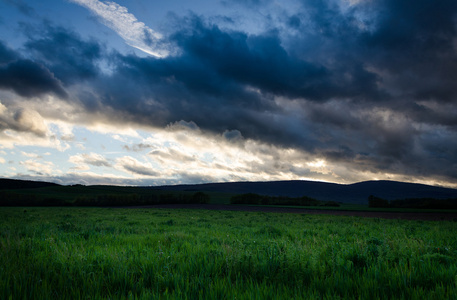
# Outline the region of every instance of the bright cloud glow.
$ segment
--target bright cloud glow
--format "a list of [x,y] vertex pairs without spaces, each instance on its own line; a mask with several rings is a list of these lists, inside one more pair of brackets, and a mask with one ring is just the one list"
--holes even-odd
[[316,168],[321,168],[326,166],[326,162],[323,160],[316,160],[318,161],[308,162],[306,163],[308,166]]

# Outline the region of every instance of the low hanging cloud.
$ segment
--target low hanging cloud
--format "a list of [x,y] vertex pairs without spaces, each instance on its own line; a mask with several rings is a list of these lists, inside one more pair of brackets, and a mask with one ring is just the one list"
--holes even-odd
[[165,48],[166,44],[163,43],[161,34],[156,32],[147,26],[142,22],[138,21],[134,15],[128,12],[128,9],[114,2],[104,2],[96,0],[68,0],[87,8],[100,18],[105,25],[113,30],[126,41],[127,44],[155,57],[165,57],[169,55],[169,51]]

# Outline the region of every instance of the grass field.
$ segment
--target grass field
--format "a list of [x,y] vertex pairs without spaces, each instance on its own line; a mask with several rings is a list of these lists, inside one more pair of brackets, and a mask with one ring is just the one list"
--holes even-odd
[[0,299],[264,299],[457,299],[457,221],[409,221],[314,215],[193,210],[87,208],[27,208],[1,207],[0,212]]

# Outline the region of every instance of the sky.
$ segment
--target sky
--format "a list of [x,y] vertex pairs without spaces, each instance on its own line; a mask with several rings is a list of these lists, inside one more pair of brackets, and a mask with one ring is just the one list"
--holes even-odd
[[457,0],[204,0],[184,1],[124,0],[110,1],[88,0],[0,0],[0,177],[47,181],[63,184],[161,185],[237,181],[312,180],[348,184],[368,180],[396,180],[457,188]]

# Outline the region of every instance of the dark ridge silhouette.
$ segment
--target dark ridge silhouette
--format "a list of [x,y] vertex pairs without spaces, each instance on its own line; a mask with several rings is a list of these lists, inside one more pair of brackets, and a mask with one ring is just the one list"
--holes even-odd
[[[234,195],[251,193],[261,195],[279,197],[310,197],[320,201],[333,201],[345,203],[362,204],[367,204],[369,196],[373,196],[387,200],[412,199],[426,198],[435,199],[457,199],[457,189],[439,187],[420,184],[391,181],[369,181],[346,185],[340,184],[310,181],[271,181],[269,182],[233,182],[179,185],[141,187],[130,187],[132,194],[136,189],[143,190],[171,191],[190,192],[213,192],[226,193]],[[29,189],[61,186],[54,183],[31,181],[8,179],[0,179],[0,190],[25,189]],[[106,186],[103,188],[115,194],[119,192],[119,187],[114,187]],[[95,186],[89,187],[80,186],[80,192],[89,192],[88,188],[95,188]]]
[[457,189],[439,187],[420,184],[391,181],[369,181],[346,185],[340,184],[309,181],[272,181],[270,182],[239,182],[213,183],[190,185],[179,185],[152,187],[154,189],[176,191],[191,191],[220,192],[238,194],[254,193],[260,195],[275,196],[298,197],[307,196],[323,201],[334,201],[346,203],[361,204],[366,204],[370,195],[389,200],[412,198],[427,198],[444,199],[457,198]]
[[4,190],[23,189],[30,189],[48,187],[56,186],[60,186],[60,185],[53,183],[37,181],[20,180],[14,179],[8,179],[0,178],[0,190]]

